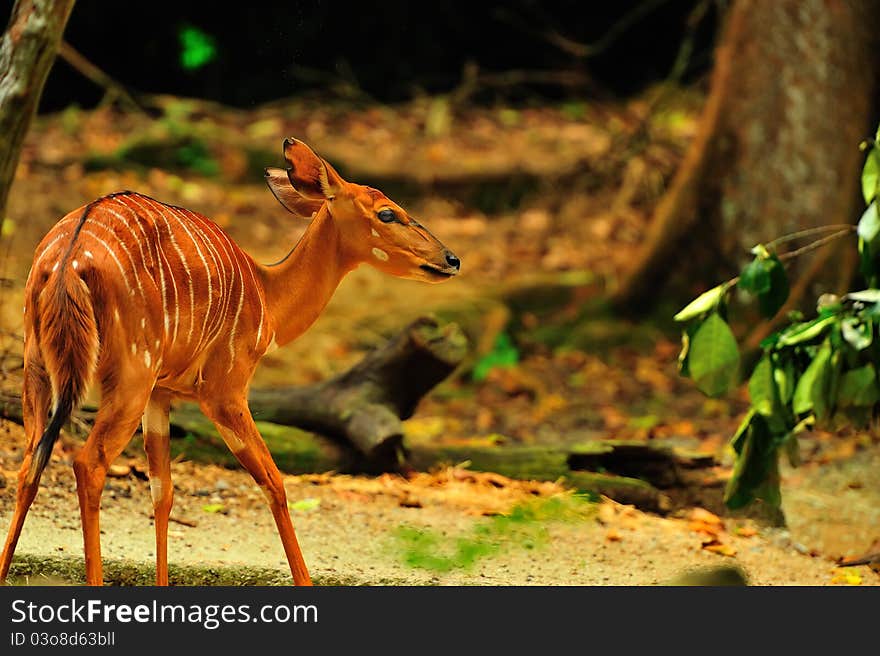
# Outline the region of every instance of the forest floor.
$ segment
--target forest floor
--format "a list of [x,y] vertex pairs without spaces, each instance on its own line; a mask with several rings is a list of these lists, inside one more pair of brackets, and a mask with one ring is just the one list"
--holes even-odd
[[[875,484],[880,451],[876,446],[842,460],[786,473],[783,485],[787,528],[772,528],[748,519],[720,518],[702,509],[689,509],[665,518],[610,501],[590,502],[553,483],[522,482],[452,466],[408,479],[394,475],[371,477],[323,474],[285,477],[289,503],[301,545],[316,584],[328,585],[651,585],[688,582],[687,573],[735,568],[753,585],[879,584],[880,577],[866,568],[837,568],[837,558],[865,550],[880,524],[880,495]],[[179,461],[173,467],[176,494],[169,539],[172,584],[288,584],[289,572],[266,500],[244,471]],[[71,438],[47,470],[23,534],[13,575],[18,583],[43,585],[83,580],[82,545],[75,483],[69,462],[76,445]],[[155,555],[150,496],[143,455],[126,456],[106,485],[102,514],[102,543],[108,584],[151,584]],[[15,455],[9,449],[21,445],[23,430],[13,425],[3,438],[0,456],[9,488],[0,498],[0,515],[5,525],[12,512]]]
[[[545,445],[597,439],[662,440],[716,456],[729,467],[728,441],[747,407],[745,389],[722,399],[706,399],[676,373],[677,336],[669,317],[677,308],[661,308],[636,320],[583,311],[597,294],[611,285],[635,253],[653,209],[694,132],[700,99],[678,92],[670,102],[651,94],[625,102],[526,108],[451,109],[431,99],[397,107],[337,107],[331,104],[279,103],[247,111],[170,98],[158,99],[159,118],[75,108],[38,120],[26,144],[4,227],[4,279],[0,299],[7,351],[20,352],[22,288],[36,243],[59,217],[100,195],[127,188],[200,211],[218,222],[261,262],[284,257],[306,227],[279,208],[261,181],[262,166],[280,165],[280,140],[289,134],[302,137],[353,181],[368,182],[402,203],[460,256],[464,269],[454,281],[433,287],[389,278],[364,266],[346,278],[322,317],[302,339],[264,359],[253,385],[307,384],[341,372],[411,319],[429,312],[461,321],[475,349],[465,366],[424,400],[405,428],[410,439],[450,444]],[[694,568],[738,565],[755,585],[876,584],[880,579],[866,568],[839,570],[836,559],[861,553],[880,535],[879,444],[871,435],[816,433],[801,440],[802,467],[783,471],[785,530],[692,508],[664,518],[610,502],[589,502],[556,483],[523,482],[468,470],[467,463],[452,463],[408,480],[396,475],[366,478],[324,473],[285,478],[300,543],[317,582],[327,584],[654,584],[668,582]],[[286,564],[264,499],[244,472],[184,460],[174,463],[176,502],[170,540],[173,582],[285,583]],[[70,462],[81,440],[66,434],[58,447],[22,537],[16,571],[32,583],[53,572],[61,581],[77,581],[81,571],[79,521]],[[108,582],[149,583],[153,545],[144,458],[133,446],[121,457],[119,476],[108,480],[101,521]],[[0,437],[0,529],[8,523],[23,434],[12,424]],[[508,362],[475,379],[474,364],[500,355]],[[14,391],[19,384],[13,366],[5,385]],[[497,353],[501,335],[509,338],[506,355]]]

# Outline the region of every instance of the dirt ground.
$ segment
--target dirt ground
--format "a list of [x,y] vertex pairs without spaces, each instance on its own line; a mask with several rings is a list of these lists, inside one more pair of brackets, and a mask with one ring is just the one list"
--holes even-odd
[[[608,501],[583,502],[553,483],[527,483],[452,467],[406,480],[398,476],[354,477],[337,475],[287,476],[286,487],[300,542],[316,583],[335,585],[652,585],[676,582],[688,571],[738,566],[752,585],[880,584],[880,577],[866,568],[836,568],[837,557],[857,554],[869,546],[880,523],[880,490],[873,475],[880,461],[880,447],[860,451],[848,460],[787,474],[783,486],[788,529],[768,528],[749,520],[717,518],[706,511],[694,510],[666,519]],[[286,583],[289,579],[286,561],[263,497],[245,472],[178,461],[173,470],[176,495],[169,541],[171,564],[185,570],[172,570],[172,583],[202,582],[209,571],[247,572],[252,583]],[[18,582],[36,584],[81,578],[81,537],[75,489],[68,453],[58,447],[19,543]],[[105,560],[110,562],[108,582],[149,582],[154,554],[150,499],[142,457],[129,456],[120,463],[120,476],[108,479],[102,510],[102,537]],[[8,526],[14,499],[15,466],[23,431],[12,425],[4,437],[0,463],[8,487],[0,496],[0,528]],[[518,522],[501,524],[498,520],[530,507],[538,510]],[[427,536],[430,555],[450,556],[448,561],[419,557],[419,545]],[[469,540],[479,549],[472,557],[462,557],[461,545]],[[562,500],[552,511],[546,505],[553,500]]]

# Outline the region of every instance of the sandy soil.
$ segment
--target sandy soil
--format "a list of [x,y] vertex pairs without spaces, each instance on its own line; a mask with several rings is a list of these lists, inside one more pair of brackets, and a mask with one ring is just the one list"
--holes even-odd
[[[835,567],[834,558],[864,549],[877,534],[880,489],[864,475],[880,465],[880,450],[862,451],[851,459],[787,476],[784,488],[789,530],[762,527],[745,520],[726,519],[707,534],[703,514],[672,519],[653,516],[606,501],[600,504],[578,504],[576,513],[536,519],[527,526],[529,539],[515,532],[491,534],[495,549],[469,566],[442,573],[406,564],[403,551],[408,545],[398,536],[401,526],[423,529],[445,541],[475,535],[493,521],[491,516],[535,499],[565,494],[554,484],[527,484],[450,469],[409,482],[397,477],[289,476],[286,485],[300,542],[315,580],[318,584],[617,585],[652,585],[668,582],[692,569],[735,565],[742,569],[752,585],[820,585],[842,583],[876,584],[880,579],[866,568],[850,571],[856,578]],[[171,562],[197,568],[244,568],[264,571],[263,581],[285,582],[288,570],[270,515],[261,495],[244,472],[184,462],[175,463],[176,501],[173,517],[187,523],[172,523],[169,545]],[[34,563],[59,557],[68,562],[72,575],[81,570],[81,537],[73,477],[65,453],[58,449],[26,525],[18,551],[31,565],[17,570],[30,572],[29,582],[43,582]],[[148,482],[138,476],[144,464],[138,456],[127,458],[134,472],[107,481],[101,531],[107,561],[121,560],[148,572],[154,553]],[[0,528],[5,532],[11,513],[20,428],[10,428],[0,462],[8,484],[0,496]],[[701,547],[714,537],[724,546],[727,556]],[[200,578],[178,574],[177,584]]]

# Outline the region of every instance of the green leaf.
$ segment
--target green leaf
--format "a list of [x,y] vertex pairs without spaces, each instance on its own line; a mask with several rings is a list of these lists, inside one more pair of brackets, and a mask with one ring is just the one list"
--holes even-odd
[[782,264],[777,256],[768,252],[764,247],[757,248],[753,251],[758,256],[742,270],[738,284],[740,288],[758,297],[759,308],[762,314],[769,318],[775,315],[789,297],[789,286],[788,277]]
[[744,440],[748,433],[752,419],[756,412],[754,408],[751,408],[740,424],[735,434],[731,439],[731,446],[737,454],[742,451]]
[[848,343],[857,351],[863,350],[871,345],[873,338],[873,326],[868,322],[861,322],[857,317],[845,317],[841,322],[841,334],[845,341]]
[[862,191],[866,204],[870,204],[875,198],[878,192],[878,183],[880,183],[880,151],[875,147],[870,150],[866,159],[861,178]]
[[777,331],[777,332],[772,333],[763,339],[762,339],[758,346],[765,352],[770,350],[777,345],[781,333]]
[[773,414],[777,404],[777,393],[770,356],[764,355],[755,368],[749,381],[748,388],[752,407],[759,413],[763,415],[769,415]]
[[752,294],[757,295],[767,293],[771,287],[771,283],[770,268],[767,259],[756,258],[745,266],[740,275],[738,287]]
[[716,396],[725,392],[734,381],[738,373],[740,356],[736,341],[727,323],[716,313],[712,313],[699,327],[691,341],[688,357],[690,374],[699,390],[710,396]]
[[705,292],[692,301],[674,316],[674,320],[681,322],[695,318],[713,310],[718,306],[729,286],[729,283],[724,283]]
[[510,367],[516,365],[519,360],[519,352],[510,336],[502,332],[497,337],[492,350],[484,355],[474,366],[472,377],[474,381],[481,381],[485,379],[491,370],[500,367]]
[[215,59],[217,54],[216,46],[213,38],[203,31],[195,27],[183,27],[178,34],[181,49],[180,58],[180,64],[184,69],[193,70],[200,68]]
[[224,505],[219,503],[217,504],[208,504],[203,506],[202,509],[204,512],[213,513],[223,513],[227,511]]
[[839,319],[835,315],[823,316],[808,322],[789,327],[781,333],[776,344],[779,348],[801,344],[811,341],[819,337]]
[[759,493],[770,502],[773,503],[773,496],[765,486],[774,482],[773,472],[778,458],[778,444],[780,440],[774,438],[763,416],[759,414],[753,414],[745,432],[739,439],[740,448],[732,474],[725,489],[724,500],[727,506],[733,509],[740,508],[751,502]]
[[849,300],[865,303],[876,303],[880,302],[880,289],[871,288],[855,292],[850,292],[844,297]]
[[877,384],[875,367],[869,363],[859,368],[848,371],[842,374],[837,396],[837,402],[842,406],[872,406],[880,400],[880,389]]
[[783,441],[783,446],[790,464],[793,468],[800,465],[801,461],[797,436],[801,433],[812,428],[815,422],[815,418],[811,415],[797,423],[794,427],[785,437]]
[[872,250],[865,240],[860,237],[858,239],[859,267],[860,273],[865,277],[869,285],[873,286],[878,284]]
[[860,219],[857,228],[857,233],[859,237],[870,250],[872,253],[876,251],[874,244],[878,236],[880,236],[880,216],[878,216],[877,203],[871,202]]
[[754,497],[762,500],[771,507],[777,509],[781,507],[781,496],[779,467],[778,448],[774,448],[772,453],[767,454],[767,470],[762,481],[754,490]]
[[765,293],[759,294],[758,298],[759,302],[759,308],[763,315],[768,318],[772,318],[781,308],[787,300],[790,292],[788,277],[784,267],[778,258],[775,254],[767,261],[771,263],[769,271],[770,279],[770,289]]
[[830,361],[831,357],[831,343],[826,339],[814,358],[798,381],[793,398],[793,411],[798,415],[808,412],[813,411],[817,418],[824,418],[827,414],[829,407],[827,400],[828,390],[830,385],[831,371]]
[[776,384],[780,402],[784,405],[787,405],[793,397],[795,385],[795,371],[794,364],[790,358],[785,358],[784,363],[774,362],[773,373],[773,377]]

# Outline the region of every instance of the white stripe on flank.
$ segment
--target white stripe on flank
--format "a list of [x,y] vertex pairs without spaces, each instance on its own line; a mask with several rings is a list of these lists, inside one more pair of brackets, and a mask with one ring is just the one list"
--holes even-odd
[[[165,211],[162,211],[161,215],[167,227],[170,242],[180,258],[181,264],[186,274],[190,299],[190,327],[187,342],[189,344],[193,328],[193,322],[192,318],[195,312],[194,303],[194,291],[191,273],[184,253],[177,242]],[[177,325],[179,321],[179,301],[175,319],[175,340],[177,333]],[[163,210],[169,211],[173,209],[168,206],[162,205]],[[157,201],[147,198],[150,203],[158,205]]]
[[[141,236],[139,237],[124,216],[110,207],[101,207],[106,211],[120,221],[126,228],[132,236],[133,240],[138,247],[141,255],[143,268],[147,270],[147,262],[143,244],[147,243],[147,252],[150,256],[150,267],[153,263],[152,254],[149,249],[147,237],[134,210],[128,204],[119,202],[120,204],[133,214],[135,223]],[[118,200],[117,197],[112,200]]]
[[[211,272],[207,261],[195,238],[187,226],[188,219],[174,208],[170,207],[171,212],[178,220],[179,224],[183,229],[192,242],[195,249],[205,268],[208,291],[208,304],[206,312],[206,320],[210,312],[212,301],[212,293]],[[187,343],[191,343],[194,326],[195,313],[194,302],[194,290],[191,277],[190,278],[191,308],[190,326],[188,334]]]
[[234,252],[227,248],[227,240],[221,240],[219,236],[225,236],[221,229],[215,223],[208,224],[204,218],[202,223],[206,223],[206,227],[211,231],[215,244],[219,246],[218,254],[221,248],[229,264],[229,276],[227,292],[224,297],[224,301],[223,305],[214,337],[215,339],[224,332],[223,327],[231,307],[234,290],[236,268]]
[[235,362],[235,356],[234,341],[236,334],[239,318],[244,302],[244,281],[238,261],[236,257],[236,265],[238,268],[238,272],[241,285],[241,289],[238,306],[234,317],[229,339],[230,363],[227,371],[231,371]]
[[262,293],[261,294],[262,289],[256,279],[253,269],[253,264],[250,257],[245,254],[245,260],[252,280],[254,285],[253,292],[257,295],[257,299],[260,305],[260,316],[257,327],[257,331],[255,343],[255,348],[258,348],[260,343],[264,321],[265,309]]
[[[146,303],[145,293],[140,278],[140,272],[136,265],[133,257],[124,240],[120,238],[112,227],[90,216],[85,223],[97,226],[105,230],[109,235],[113,235],[119,245],[125,253],[131,265],[131,271],[135,278],[136,283],[143,300]],[[88,233],[95,234],[90,231],[82,230]]]
[[[221,234],[228,245],[238,274],[238,278],[241,286],[238,305],[230,332],[229,343],[230,359],[230,363],[228,371],[231,371],[234,365],[235,358],[234,341],[236,334],[240,315],[244,302],[245,290],[244,279],[236,246],[225,232],[221,230]],[[247,257],[243,253],[242,256]]]
[[[213,298],[213,294],[211,290],[211,280],[216,274],[221,302],[225,294],[225,281],[223,276],[220,272],[225,271],[219,258],[219,254],[211,240],[204,232],[198,224],[181,211],[181,215],[190,222],[191,227],[201,240],[208,255],[212,260],[216,273],[212,274],[208,269],[207,262],[203,259],[206,263],[206,268],[209,292],[209,297],[208,309],[205,313],[201,334],[195,350],[200,349],[204,343],[210,342],[208,326],[208,320],[216,318],[210,312]],[[194,239],[194,243],[198,240]]]
[[33,263],[33,267],[35,267],[53,245],[59,240],[67,235],[66,231],[57,235],[52,239],[35,259]]
[[[204,227],[203,234],[210,249],[217,254],[218,272],[217,276],[220,284],[221,304],[216,319],[212,324],[209,330],[208,341],[211,342],[223,332],[223,326],[226,320],[231,302],[234,289],[234,280],[233,259],[226,247],[225,243],[220,240],[215,230],[219,230],[219,227],[200,216],[188,210],[184,210],[190,215],[194,223],[201,223]],[[226,260],[229,264],[229,280],[226,279],[226,268],[223,257],[221,257],[221,252],[226,255]]]
[[[148,239],[148,243],[152,242],[156,249],[157,268],[159,272],[162,301],[162,310],[164,330],[164,336],[167,339],[170,328],[170,320],[168,314],[168,301],[166,298],[166,287],[164,268],[162,265],[163,261],[168,268],[171,279],[171,284],[175,297],[175,305],[179,314],[179,307],[177,303],[177,292],[170,266],[164,252],[161,248],[161,235],[159,229],[158,222],[153,221],[153,227],[156,233],[155,241]],[[152,210],[146,207],[134,196],[126,196],[130,200],[143,210],[148,211],[153,214]]]
[[134,291],[129,282],[125,271],[118,257],[109,244],[99,237],[93,232],[89,230],[83,229],[82,232],[91,236],[107,250],[116,264],[121,274],[123,280],[130,295],[134,295]]
[[[161,246],[161,237],[158,237],[160,230],[157,222],[156,226],[157,238],[156,244],[162,260],[168,268],[168,276],[170,280],[170,287],[174,294],[174,307],[175,313],[173,334],[171,340],[172,346],[176,341],[179,323],[179,319],[180,311],[178,293],[176,282],[173,275],[173,271],[169,261],[164,251]],[[166,332],[167,333],[170,320],[166,312],[165,320]]]
[[89,250],[85,250],[84,253],[85,257],[90,258],[88,259],[93,259],[93,255]]

